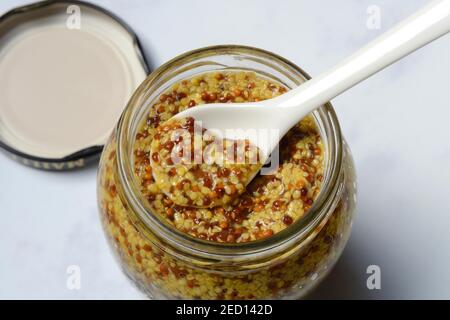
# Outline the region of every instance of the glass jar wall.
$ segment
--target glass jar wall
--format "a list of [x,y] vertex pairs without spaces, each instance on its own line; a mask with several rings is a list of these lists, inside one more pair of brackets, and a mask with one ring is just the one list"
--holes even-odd
[[252,71],[258,75],[282,84],[287,88],[292,88],[307,80],[308,76],[299,68],[282,58],[259,49],[236,46],[217,46],[193,51],[176,58],[161,67],[150,75],[135,93],[121,118],[117,127],[106,145],[101,159],[98,177],[98,200],[102,224],[110,244],[124,271],[141,290],[153,298],[212,299],[292,299],[302,297],[328,273],[342,252],[350,233],[356,198],[356,179],[351,154],[341,134],[336,116],[331,105],[327,103],[312,114],[324,143],[325,165],[321,190],[314,203],[304,216],[285,229],[265,239],[241,243],[223,243],[207,241],[182,233],[154,212],[139,190],[139,184],[134,173],[134,161],[133,144],[139,125],[159,96],[174,84],[199,74],[220,71]]

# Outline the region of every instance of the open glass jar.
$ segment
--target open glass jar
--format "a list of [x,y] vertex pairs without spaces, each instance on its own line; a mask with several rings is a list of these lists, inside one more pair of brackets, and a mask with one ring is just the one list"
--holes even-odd
[[141,194],[134,173],[133,144],[139,124],[159,96],[173,84],[196,75],[214,71],[251,71],[292,89],[308,79],[308,75],[292,63],[274,54],[258,49],[239,46],[217,46],[197,50],[182,55],[170,61],[151,74],[138,89],[130,101],[115,130],[104,149],[98,175],[98,201],[102,224],[110,244],[125,272],[140,289],[150,297],[158,299],[294,299],[302,297],[328,273],[342,252],[350,233],[356,198],[356,179],[351,154],[341,134],[338,121],[331,105],[327,104],[314,111],[312,116],[317,125],[324,145],[325,165],[321,190],[309,211],[300,219],[285,229],[265,239],[233,244],[208,241],[193,237],[178,230],[151,210],[148,202]]

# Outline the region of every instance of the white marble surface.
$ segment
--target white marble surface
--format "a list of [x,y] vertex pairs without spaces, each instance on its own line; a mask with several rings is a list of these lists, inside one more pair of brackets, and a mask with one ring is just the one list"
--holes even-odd
[[[432,44],[379,74],[333,101],[356,162],[359,186],[358,212],[349,244],[334,271],[312,295],[317,298],[450,298],[450,143],[448,75],[450,71],[450,35]],[[428,1],[422,0],[319,0],[239,1],[96,0],[92,1],[113,11],[130,24],[141,38],[151,63],[155,67],[184,51],[208,45],[230,43],[250,45],[273,51],[291,60],[315,76]],[[0,154],[0,298],[60,298],[65,299],[94,298],[139,299],[143,297],[122,274],[109,251],[98,221],[95,192],[95,167],[71,173],[49,173],[26,168]],[[366,267],[371,264],[380,265],[382,274],[382,290],[369,291],[366,287]],[[382,23],[380,31],[366,28],[367,7],[374,4],[382,9]],[[66,286],[68,265],[79,265],[82,273],[81,290],[68,290]],[[27,1],[1,0],[0,14]]]

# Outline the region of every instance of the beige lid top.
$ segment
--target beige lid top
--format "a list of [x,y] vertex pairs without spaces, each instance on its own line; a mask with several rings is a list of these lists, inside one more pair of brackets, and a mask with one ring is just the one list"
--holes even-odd
[[45,159],[61,159],[88,148],[103,145],[110,134],[133,92],[146,77],[148,69],[134,33],[121,22],[103,10],[87,4],[75,1],[44,2],[8,13],[0,19],[0,139],[2,143],[22,154]]

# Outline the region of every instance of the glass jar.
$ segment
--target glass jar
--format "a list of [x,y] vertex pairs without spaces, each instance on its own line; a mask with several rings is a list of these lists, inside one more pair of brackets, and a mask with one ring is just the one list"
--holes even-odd
[[356,180],[352,156],[342,136],[337,118],[329,102],[312,113],[325,145],[325,168],[322,189],[313,205],[304,217],[270,238],[244,243],[229,244],[210,242],[192,237],[175,229],[162,218],[152,212],[147,201],[139,192],[139,185],[133,171],[133,143],[139,123],[155,100],[173,84],[201,73],[223,70],[247,70],[293,88],[310,78],[306,73],[290,62],[272,53],[250,47],[234,46],[215,46],[188,52],[168,62],[152,73],[136,91],[123,114],[114,132],[105,146],[101,159],[98,176],[98,201],[101,219],[108,240],[124,271],[140,289],[153,299],[294,299],[302,297],[325,277],[340,256],[350,234],[356,199]]

